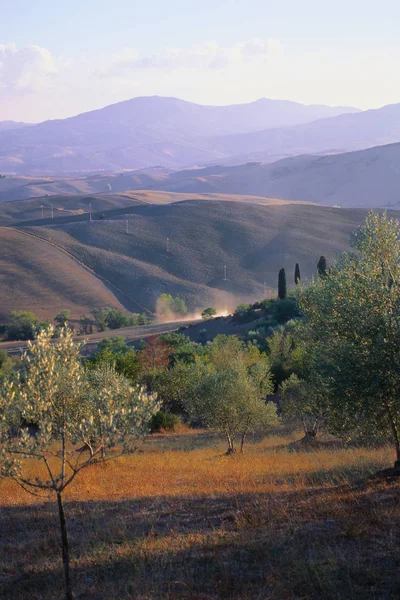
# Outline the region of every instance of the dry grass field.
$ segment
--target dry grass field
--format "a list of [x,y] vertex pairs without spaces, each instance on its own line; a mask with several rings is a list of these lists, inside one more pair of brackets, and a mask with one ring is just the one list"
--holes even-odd
[[[225,456],[222,439],[209,433],[184,431],[179,434],[150,436],[136,454],[103,464],[98,464],[83,472],[69,490],[66,499],[72,556],[73,578],[77,599],[118,600],[198,599],[267,600],[382,600],[398,598],[400,594],[400,482],[369,479],[371,474],[393,462],[392,448],[342,447],[328,442],[315,451],[292,451],[290,444],[297,436],[253,437],[246,455]],[[55,504],[27,495],[9,480],[0,483],[0,598],[14,600],[51,600],[62,597],[62,575]]]

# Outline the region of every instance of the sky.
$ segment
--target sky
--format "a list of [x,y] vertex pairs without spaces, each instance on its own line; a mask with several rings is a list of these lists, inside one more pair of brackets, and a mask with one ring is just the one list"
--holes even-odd
[[134,97],[151,95],[172,96],[203,104],[231,104],[249,102],[262,97],[291,100],[307,104],[346,105],[366,109],[400,102],[400,2],[396,0],[255,0],[93,0],[0,0],[0,119],[33,122],[70,116]]

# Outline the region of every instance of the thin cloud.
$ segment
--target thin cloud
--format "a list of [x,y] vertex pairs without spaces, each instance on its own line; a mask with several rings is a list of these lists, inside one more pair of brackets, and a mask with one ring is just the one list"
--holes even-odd
[[261,61],[283,56],[284,52],[282,46],[278,40],[270,39],[264,40],[254,39],[228,47],[222,46],[215,42],[205,42],[189,48],[167,48],[163,52],[146,56],[139,56],[134,49],[128,49],[112,58],[111,64],[99,74],[103,76],[122,76],[132,70],[165,70],[188,69],[208,70],[221,69],[246,63],[253,60]]
[[19,49],[12,45],[0,45],[0,87],[16,92],[27,92],[40,90],[49,85],[49,80],[59,72],[56,63],[51,54],[47,49],[36,45],[32,45]]

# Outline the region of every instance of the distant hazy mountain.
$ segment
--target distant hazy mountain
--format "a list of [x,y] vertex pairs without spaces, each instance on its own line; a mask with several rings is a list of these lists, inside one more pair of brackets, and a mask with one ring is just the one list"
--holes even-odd
[[338,205],[345,207],[387,207],[400,208],[400,143],[363,150],[330,156],[300,156],[282,160],[271,164],[251,163],[235,167],[211,167],[204,169],[179,171],[169,175],[167,180],[156,181],[150,188],[179,192],[250,194],[289,200],[313,202],[329,206]]
[[8,121],[10,120],[6,121],[0,121],[0,132],[3,131],[13,130],[18,129],[29,126],[31,124],[27,124],[22,122]]
[[0,202],[22,200],[33,197],[75,194],[116,194],[129,191],[142,190],[173,192],[192,194],[228,194],[260,196],[285,200],[311,202],[329,206],[338,205],[345,207],[386,207],[400,208],[400,143],[346,153],[324,156],[298,156],[271,163],[249,163],[238,166],[221,166],[173,171],[163,168],[112,174],[100,174],[72,179],[8,177],[0,179]]
[[216,147],[233,144],[222,139],[217,142],[213,139],[230,134],[240,134],[307,123],[323,117],[331,117],[344,113],[356,113],[358,109],[343,107],[307,106],[293,102],[263,99],[247,104],[227,106],[203,106],[172,98],[154,97],[140,97],[66,119],[49,121],[30,127],[0,131],[0,172],[15,172],[19,174],[55,174],[106,170],[137,169],[157,165],[174,168],[219,162],[244,152],[241,144],[227,152]]
[[394,104],[378,109],[351,114],[344,114],[331,118],[320,119],[311,123],[245,134],[223,136],[210,140],[210,145],[214,150],[234,158],[228,159],[229,164],[241,164],[251,161],[269,161],[283,157],[303,154],[330,153],[339,153],[354,150],[369,148],[375,146],[400,142],[400,104]]

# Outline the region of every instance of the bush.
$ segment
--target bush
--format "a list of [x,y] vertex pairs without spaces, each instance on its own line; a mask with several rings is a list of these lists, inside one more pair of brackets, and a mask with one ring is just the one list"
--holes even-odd
[[150,421],[150,433],[158,433],[164,431],[174,431],[177,425],[181,424],[181,420],[179,416],[168,412],[163,411],[159,411],[153,415]]

